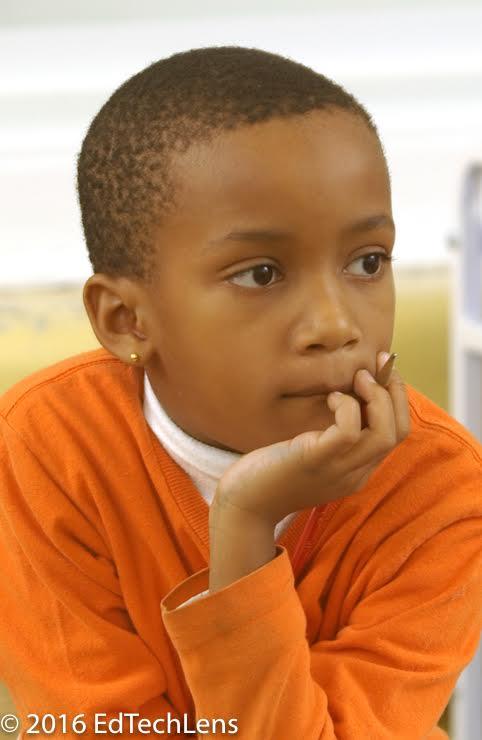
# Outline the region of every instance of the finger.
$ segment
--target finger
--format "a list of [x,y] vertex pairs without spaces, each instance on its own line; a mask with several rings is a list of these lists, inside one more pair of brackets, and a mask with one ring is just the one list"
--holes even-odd
[[294,460],[300,459],[302,467],[305,472],[318,474],[320,462],[331,456],[339,457],[344,454],[359,442],[361,426],[360,406],[356,399],[341,393],[330,393],[327,398],[327,403],[331,411],[335,413],[335,423],[322,432],[311,431],[303,433],[290,440],[288,444]]
[[338,452],[349,449],[360,440],[361,428],[361,411],[360,406],[357,400],[346,394],[340,393],[339,395],[329,394],[327,399],[327,403],[331,411],[335,412],[335,423],[322,433],[323,445],[323,450],[326,451],[328,445],[332,445]]
[[[386,352],[379,352],[377,358],[377,370],[375,376],[376,382],[383,387],[386,387],[389,381],[392,368],[397,357],[396,353],[390,354]],[[362,429],[366,428],[368,425],[366,409],[366,404],[361,400],[362,420]]]
[[395,413],[390,392],[371,379],[360,370],[354,376],[354,390],[364,404],[364,410],[368,426],[362,430],[359,443],[353,452],[350,463],[355,466],[361,466],[369,464],[371,460],[383,459],[397,443],[397,428],[395,418]]
[[[397,439],[399,443],[409,435],[411,428],[411,424],[410,409],[407,388],[398,370],[392,366],[389,376],[384,385],[391,397],[394,410],[394,414],[397,432]],[[380,358],[381,352],[377,359],[377,365],[382,366],[384,361]],[[377,377],[381,374],[379,370]],[[387,362],[384,367],[389,363]]]

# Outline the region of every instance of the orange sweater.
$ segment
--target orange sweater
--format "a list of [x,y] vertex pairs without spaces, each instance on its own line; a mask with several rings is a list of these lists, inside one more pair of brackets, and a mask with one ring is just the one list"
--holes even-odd
[[[476,652],[482,626],[482,446],[468,430],[409,385],[412,432],[379,466],[362,490],[328,507],[309,562],[295,583],[290,560],[310,510],[300,512],[281,536],[275,559],[225,588],[175,609],[185,600],[209,587],[208,506],[186,473],[168,455],[147,424],[142,411],[143,369],[126,365],[102,348],[77,355],[30,375],[0,397],[0,559],[5,576],[0,581],[0,678],[8,686],[24,729],[57,729],[56,737],[99,737],[113,717],[127,738],[132,727],[138,737],[148,732],[186,738],[234,734],[243,740],[410,740],[447,737],[436,725],[459,676]],[[26,716],[30,713],[40,715],[40,727]],[[71,729],[78,714],[77,733]]]

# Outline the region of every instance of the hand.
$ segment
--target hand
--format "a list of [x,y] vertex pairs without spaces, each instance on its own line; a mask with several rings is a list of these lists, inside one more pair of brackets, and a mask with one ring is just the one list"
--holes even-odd
[[[359,401],[346,394],[328,396],[327,400],[330,410],[335,413],[335,423],[324,431],[309,431],[290,439],[249,452],[227,469],[219,482],[214,501],[220,509],[233,507],[257,516],[262,521],[274,526],[290,513],[319,505],[350,495],[363,488],[371,474],[380,463],[410,433],[410,414],[406,389],[398,372],[393,368],[386,388],[364,377],[363,371],[358,370],[354,378],[354,392],[361,399],[367,426],[362,429],[362,408]],[[379,353],[377,357],[377,377],[384,363]]]

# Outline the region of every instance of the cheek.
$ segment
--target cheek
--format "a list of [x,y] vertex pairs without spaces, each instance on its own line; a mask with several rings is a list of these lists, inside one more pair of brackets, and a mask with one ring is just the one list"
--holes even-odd
[[379,290],[366,291],[361,297],[362,299],[358,304],[358,314],[362,322],[370,322],[374,331],[379,326],[382,330],[393,323],[396,303],[395,293],[393,283],[393,277],[387,276]]

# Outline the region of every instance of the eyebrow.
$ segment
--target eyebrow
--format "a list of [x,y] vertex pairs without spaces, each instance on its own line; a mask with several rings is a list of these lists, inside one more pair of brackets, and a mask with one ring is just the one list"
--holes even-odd
[[[270,229],[249,229],[247,230],[234,230],[220,238],[210,240],[207,244],[218,245],[227,241],[252,241],[257,242],[289,240],[294,240],[297,236],[292,232]],[[351,223],[342,229],[342,233],[345,235],[353,234],[388,226],[391,230],[395,231],[395,225],[393,219],[389,216],[383,213],[369,216]]]

